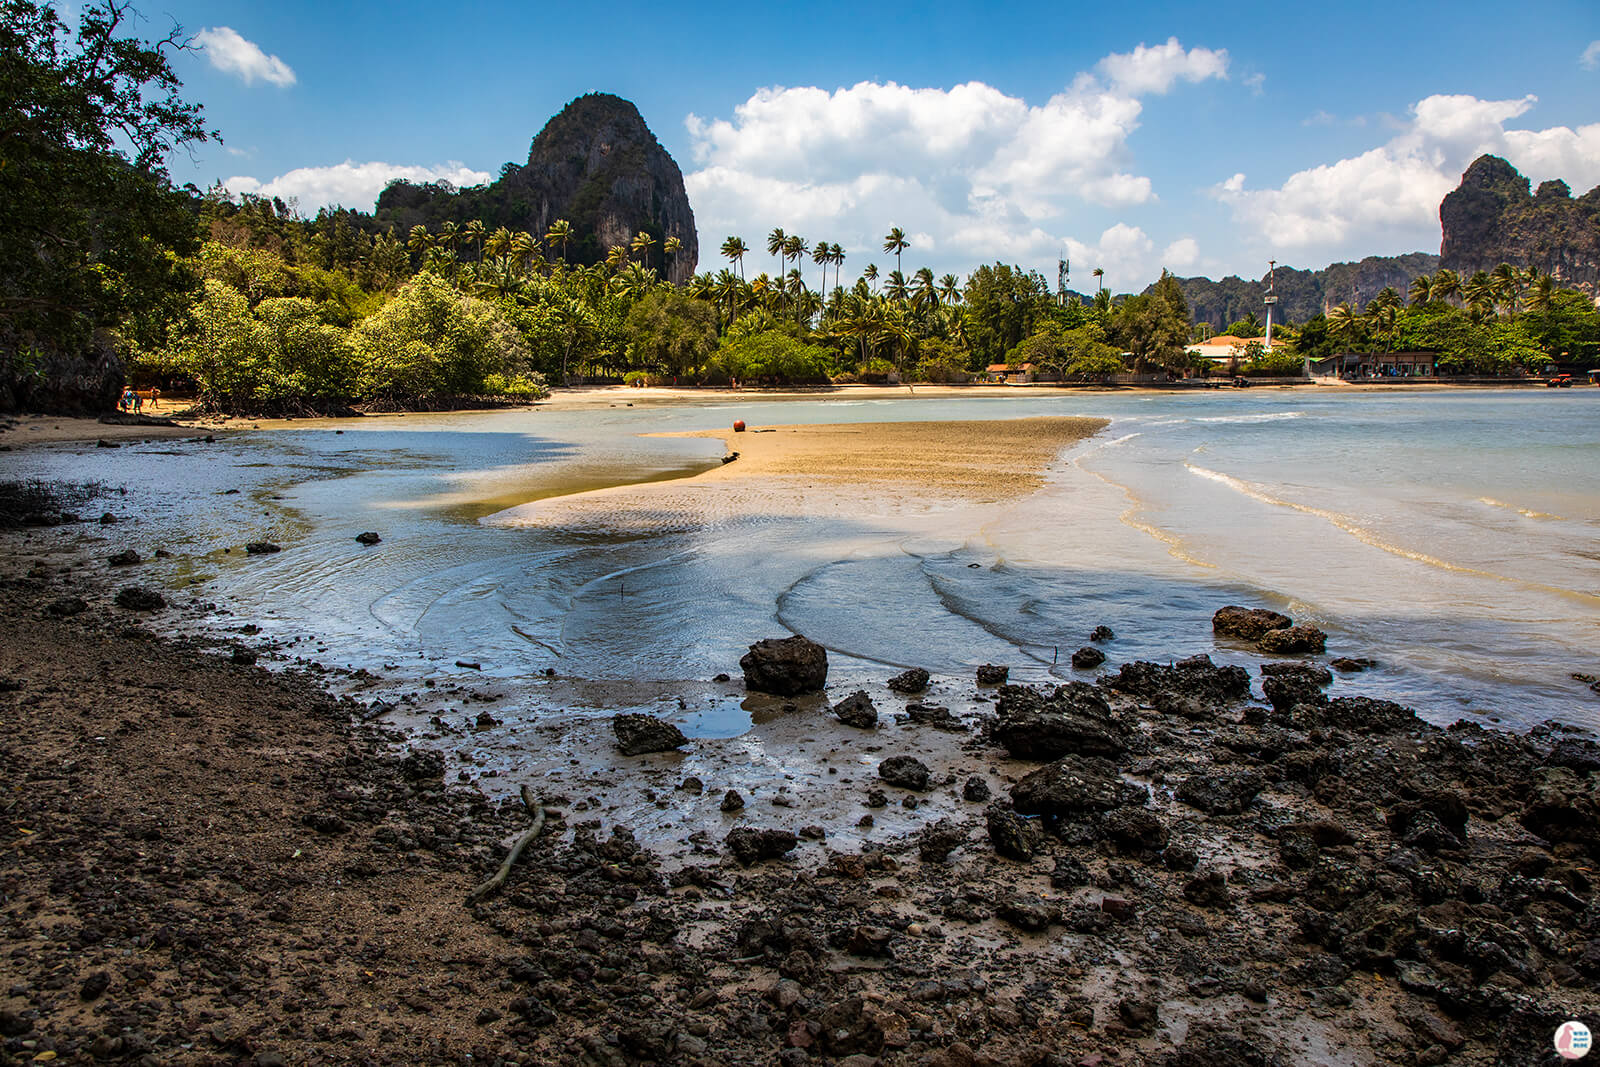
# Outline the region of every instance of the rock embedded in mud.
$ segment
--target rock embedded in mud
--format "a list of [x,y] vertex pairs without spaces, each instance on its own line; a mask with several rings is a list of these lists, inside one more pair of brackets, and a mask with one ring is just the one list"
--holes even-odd
[[986,828],[991,844],[999,855],[1021,862],[1027,862],[1044,849],[1044,832],[1036,821],[1025,819],[1003,805],[993,804],[986,810]]
[[1257,641],[1269,631],[1288,628],[1293,625],[1293,620],[1286,615],[1265,609],[1254,609],[1231,605],[1220,609],[1213,615],[1213,630],[1215,634],[1247,641]]
[[1566,738],[1557,742],[1545,761],[1546,765],[1564,767],[1583,774],[1593,774],[1600,771],[1600,744],[1590,740],[1578,738]]
[[994,665],[987,663],[976,668],[976,678],[977,684],[985,686],[996,686],[1005,684],[1009,676],[1009,666]]
[[1155,814],[1144,808],[1124,808],[1108,813],[1103,823],[1103,829],[1115,847],[1122,851],[1134,853],[1154,853],[1166,848],[1170,838],[1168,827]]
[[1369,658],[1360,657],[1356,658],[1346,657],[1341,657],[1330,660],[1330,667],[1343,673],[1359,673],[1377,666],[1377,662]]
[[56,599],[46,606],[46,612],[50,615],[57,617],[68,617],[80,614],[87,610],[88,606],[87,602],[79,597],[70,596]]
[[143,587],[132,586],[121,589],[115,596],[115,604],[128,610],[145,611],[154,611],[166,608],[166,601],[161,594]]
[[1070,658],[1073,668],[1083,670],[1092,669],[1099,666],[1105,662],[1106,656],[1102,651],[1092,646],[1085,646],[1073,652]]
[[903,694],[916,694],[925,691],[930,681],[930,675],[927,670],[920,668],[911,668],[890,678],[886,684],[889,689],[895,692]]
[[1258,649],[1269,654],[1307,654],[1324,652],[1326,645],[1326,634],[1317,627],[1309,625],[1300,625],[1282,629],[1275,629],[1265,632],[1257,642]]
[[1103,625],[1099,625],[1094,628],[1089,637],[1090,642],[1102,643],[1115,639],[1115,633],[1110,627]]
[[442,780],[445,769],[445,761],[442,754],[428,750],[414,750],[401,760],[400,769],[402,774],[406,779],[416,782]]
[[1182,890],[1183,895],[1189,902],[1201,907],[1222,907],[1227,905],[1232,898],[1227,886],[1227,876],[1221,869],[1212,868],[1200,873],[1186,882]]
[[881,762],[878,768],[879,778],[889,785],[912,790],[921,791],[928,789],[931,779],[931,773],[928,767],[916,758],[908,756],[897,756],[888,758]]
[[832,707],[831,711],[842,724],[861,729],[872,729],[878,724],[878,713],[875,705],[868,694],[862,690],[857,690]]
[[247,543],[245,547],[247,554],[253,555],[268,554],[276,553],[282,551],[281,546],[271,542],[263,541]]
[[1079,816],[1092,812],[1113,810],[1120,807],[1145,805],[1150,797],[1145,787],[1123,781],[1114,763],[1098,757],[1071,755],[1062,758],[1025,776],[1010,790],[1015,810],[1022,815],[1042,815],[1056,817]]
[[781,858],[798,846],[797,836],[791,831],[772,829],[757,829],[749,827],[738,827],[729,832],[723,841],[740,864],[747,866],[764,860]]
[[747,689],[782,696],[791,696],[822,690],[826,682],[828,663],[825,648],[800,635],[781,639],[762,639],[749,647],[749,652],[739,660]]
[[618,741],[618,746],[624,755],[633,756],[649,753],[671,751],[687,743],[687,739],[677,727],[653,716],[637,713],[625,713],[614,716],[612,726]]
[[230,659],[234,664],[244,666],[253,666],[257,661],[258,655],[254,650],[241,646],[236,646],[231,650]]
[[906,720],[916,725],[926,725],[948,732],[965,732],[968,728],[967,724],[951,713],[947,707],[917,703],[907,704]]
[[950,853],[965,844],[967,832],[948,819],[941,819],[932,825],[924,828],[918,838],[919,858],[924,862],[943,863]]
[[986,780],[979,776],[974,775],[968,778],[964,784],[962,796],[964,800],[971,802],[982,802],[988,800],[991,794],[990,788]]
[[1260,773],[1247,772],[1213,772],[1192,774],[1177,789],[1177,798],[1211,815],[1234,815],[1242,813],[1266,784]]
[[746,802],[738,790],[729,788],[724,794],[720,806],[721,810],[726,813],[736,812],[744,808]]
[[1249,672],[1238,665],[1215,665],[1208,655],[1201,654],[1167,665],[1143,661],[1122,664],[1117,675],[1108,682],[1111,689],[1152,700],[1162,692],[1176,693],[1205,703],[1222,704],[1249,698],[1251,680]]
[[382,538],[377,532],[371,531],[367,531],[356,536],[355,540],[360,543],[368,546],[375,545],[381,542]]
[[138,552],[128,548],[109,557],[108,561],[111,566],[130,566],[142,563],[142,558]]
[[1073,682],[1059,687],[1048,694],[1027,686],[1002,686],[997,706],[998,719],[992,729],[993,740],[1016,758],[1048,760],[1071,754],[1118,756],[1127,748],[1126,730],[1111,717],[1109,704],[1100,690],[1085,683]]
[[1418,720],[1412,710],[1392,701],[1363,697],[1340,697],[1330,700],[1325,708],[1320,709],[1317,716],[1321,723],[1360,733],[1381,733],[1404,729],[1417,724]]

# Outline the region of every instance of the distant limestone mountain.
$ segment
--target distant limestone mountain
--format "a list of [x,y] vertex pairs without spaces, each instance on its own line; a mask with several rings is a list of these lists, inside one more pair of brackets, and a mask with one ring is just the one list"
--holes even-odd
[[[1336,263],[1316,272],[1280,265],[1275,272],[1275,290],[1280,299],[1274,319],[1299,324],[1346,301],[1360,309],[1387,286],[1394,286],[1403,296],[1412,279],[1420,274],[1433,272],[1439,265],[1439,256],[1421,252],[1389,257],[1370,256],[1356,263]],[[1264,321],[1266,281],[1265,272],[1260,280],[1247,280],[1233,274],[1217,282],[1205,277],[1178,278],[1194,321],[1208,323],[1218,332],[1252,312]]]
[[1500,156],[1482,155],[1467,169],[1458,188],[1445,196],[1439,209],[1442,230],[1441,265],[1466,276],[1480,270],[1491,270],[1503,261],[1517,267],[1535,267],[1554,276],[1564,286],[1579,289],[1600,301],[1600,186],[1574,199],[1565,181],[1546,181],[1530,194],[1530,181]]
[[[693,275],[699,258],[695,223],[679,167],[652,134],[634,104],[611,94],[593,93],[574,99],[534,137],[526,165],[506,164],[495,182],[458,191],[442,183],[418,185],[403,181],[392,183],[379,197],[374,215],[379,226],[393,226],[400,237],[416,224],[434,229],[444,222],[480,219],[490,231],[502,226],[531,233],[542,240],[552,222],[562,218],[572,224],[573,236],[564,253],[569,261],[588,265],[604,259],[610,246],[626,245],[642,230],[657,239],[650,258],[669,280],[680,284]],[[675,256],[663,256],[662,241],[675,235],[682,248]],[[551,247],[545,253],[554,259],[562,250]]]

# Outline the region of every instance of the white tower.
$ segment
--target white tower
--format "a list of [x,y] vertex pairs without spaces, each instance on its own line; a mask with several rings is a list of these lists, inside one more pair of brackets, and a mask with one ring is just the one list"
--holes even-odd
[[1275,259],[1269,262],[1269,277],[1266,295],[1264,299],[1266,307],[1266,316],[1265,335],[1263,347],[1266,351],[1270,352],[1272,345],[1273,310],[1279,298],[1275,295]]

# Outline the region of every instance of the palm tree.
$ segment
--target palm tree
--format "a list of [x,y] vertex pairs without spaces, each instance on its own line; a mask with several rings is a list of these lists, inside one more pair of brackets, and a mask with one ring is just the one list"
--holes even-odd
[[1409,299],[1412,306],[1426,305],[1432,297],[1434,280],[1429,274],[1422,274],[1413,279],[1408,290]]
[[914,303],[925,309],[938,304],[938,295],[934,276],[930,268],[922,267],[914,274],[915,284]]
[[801,260],[809,250],[809,244],[800,235],[790,235],[785,238],[783,251],[787,259],[793,259],[796,263],[796,273],[799,273]]
[[1448,268],[1440,268],[1433,277],[1430,298],[1434,301],[1445,302],[1459,297],[1461,292],[1461,284],[1458,273]]
[[896,254],[897,272],[901,267],[901,252],[911,246],[903,230],[898,227],[893,227],[884,239],[883,251]]
[[656,239],[647,232],[640,231],[632,239],[630,243],[632,250],[640,253],[640,262],[644,267],[649,268],[649,251],[656,243]]
[[814,248],[812,255],[813,262],[819,265],[822,269],[822,283],[820,288],[823,293],[827,293],[827,267],[832,261],[830,244],[826,241],[819,241]]
[[621,245],[616,245],[610,247],[604,263],[614,274],[620,272],[624,265],[630,262],[630,254],[627,246]]
[[831,244],[830,258],[835,268],[835,288],[841,287],[841,281],[839,272],[846,257],[845,250],[837,243]]
[[414,226],[410,229],[406,243],[408,250],[418,254],[420,258],[425,255],[432,246],[432,240],[426,227],[420,224]]
[[1092,276],[1096,279],[1100,290],[1104,290],[1103,277],[1105,273],[1104,269],[1100,267],[1096,267],[1091,271]]
[[1490,274],[1492,288],[1496,301],[1504,307],[1507,314],[1514,317],[1517,313],[1521,292],[1521,280],[1520,273],[1508,263],[1502,262]]
[[879,271],[876,264],[869,263],[863,273],[862,277],[869,283],[876,283],[879,276]]
[[509,255],[512,238],[512,234],[508,227],[502,226],[484,237],[481,245],[482,255],[491,258],[499,258]]
[[897,303],[907,301],[909,294],[909,286],[903,274],[897,269],[889,274],[885,284],[885,295],[892,301]]
[[545,236],[545,241],[559,246],[563,262],[566,258],[566,251],[568,244],[573,237],[573,231],[570,223],[564,219],[557,219],[551,225]]
[[955,275],[947,273],[938,280],[938,292],[941,299],[947,304],[953,305],[960,302],[961,294],[958,281]]
[[478,247],[478,262],[482,262],[484,252],[483,243],[485,236],[485,226],[481,220],[473,219],[462,225],[461,236],[466,241],[476,243]]
[[1488,272],[1479,270],[1461,284],[1461,295],[1469,310],[1469,313],[1474,320],[1480,322],[1493,315],[1495,296],[1494,282]]
[[787,255],[785,248],[787,236],[782,228],[774,228],[768,235],[766,245],[768,253],[780,257],[780,277],[786,267],[787,261]]
[[676,236],[667,236],[662,243],[663,262],[662,269],[664,274],[666,270],[666,257],[670,256],[675,261],[682,248],[682,243],[680,238]]
[[721,254],[732,262],[737,264],[739,271],[739,277],[743,279],[743,272],[742,261],[748,251],[748,247],[742,238],[735,236],[729,236],[721,245]]
[[462,234],[456,223],[452,221],[447,221],[440,226],[439,237],[442,246],[448,249],[453,256],[457,254]]
[[[612,280],[612,286],[615,291],[626,297],[638,298],[647,294],[657,283],[653,274],[640,264],[628,261],[626,266]],[[626,249],[622,250],[626,259]]]
[[1555,280],[1549,273],[1536,273],[1531,282],[1526,300],[1526,307],[1529,312],[1547,312],[1553,307],[1557,288]]
[[538,240],[526,231],[519,231],[512,234],[508,247],[508,251],[516,260],[524,272],[529,270],[531,258],[538,252],[539,246]]
[[1347,348],[1354,344],[1360,328],[1360,316],[1351,304],[1347,301],[1341,303],[1328,312],[1327,316],[1330,332],[1341,339]]

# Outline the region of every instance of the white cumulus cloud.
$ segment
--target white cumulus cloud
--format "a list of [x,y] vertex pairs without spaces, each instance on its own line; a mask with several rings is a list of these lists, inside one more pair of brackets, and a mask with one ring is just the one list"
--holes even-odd
[[1580,56],[1579,63],[1584,69],[1591,70],[1600,69],[1600,40],[1596,40],[1589,43]]
[[[1128,145],[1142,114],[1141,96],[1166,93],[1178,83],[1227,78],[1227,51],[1183,48],[1175,38],[1161,45],[1108,56],[1043,103],[1031,103],[978,81],[944,89],[868,81],[830,91],[816,87],[761,88],[724,118],[686,117],[695,168],[685,178],[699,224],[701,247],[715,249],[727,234],[741,234],[754,248],[774,225],[847,248],[846,278],[872,261],[890,270],[894,259],[881,251],[882,235],[895,224],[912,234],[905,270],[928,263],[938,271],[968,269],[979,257],[1050,263],[1070,245],[1097,251],[1102,243],[1073,242],[1065,224],[1075,205],[1123,208],[1150,203],[1158,196],[1149,177],[1138,173]],[[753,269],[776,269],[773,261],[756,263]],[[1151,261],[1153,244],[1138,253]]]
[[1531,130],[1505,128],[1535,107],[1537,97],[1486,101],[1472,96],[1438,94],[1418,101],[1394,138],[1362,154],[1294,172],[1277,188],[1248,189],[1246,175],[1238,174],[1212,188],[1213,196],[1231,207],[1236,221],[1263,247],[1296,251],[1312,260],[1438,247],[1440,200],[1457,185],[1464,170],[1476,157],[1487,152],[1505,157],[1534,182],[1559,176],[1581,192],[1600,181],[1600,124]]
[[340,206],[370,210],[383,188],[391,181],[403,179],[418,183],[446,181],[458,187],[482,184],[490,179],[488,172],[476,171],[454,161],[439,166],[423,166],[346,160],[342,163],[328,166],[298,168],[265,181],[248,176],[232,176],[222,184],[233,194],[251,194],[297,200],[302,210],[313,211],[317,208]]
[[291,67],[276,55],[268,55],[256,44],[229,27],[224,26],[202,29],[193,39],[216,69],[239,76],[249,86],[260,80],[282,87],[294,85],[297,77]]

